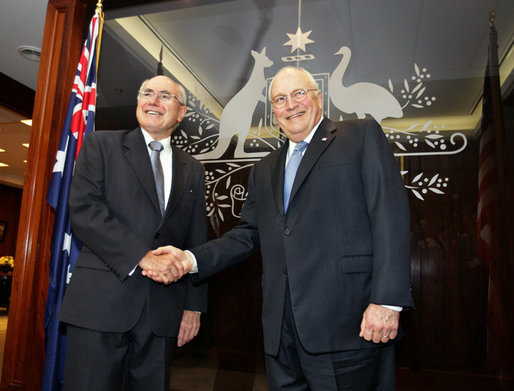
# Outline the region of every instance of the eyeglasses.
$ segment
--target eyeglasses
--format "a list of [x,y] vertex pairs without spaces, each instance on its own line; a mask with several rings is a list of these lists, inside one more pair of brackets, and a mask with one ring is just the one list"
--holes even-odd
[[[318,90],[314,88],[310,89],[304,88],[306,89],[299,89],[295,90],[289,95],[294,102],[299,103],[304,101],[307,97],[307,92],[310,91],[318,91]],[[289,100],[288,95],[278,95],[280,96],[276,96],[271,99],[271,103],[274,107],[279,108],[283,107],[286,105],[288,98]]]
[[142,91],[138,91],[138,99],[144,99],[149,100],[153,99],[156,94],[159,100],[160,101],[164,103],[168,103],[171,102],[174,97],[181,106],[182,104],[177,96],[173,94],[171,94],[167,92],[156,92],[152,90],[146,90]]

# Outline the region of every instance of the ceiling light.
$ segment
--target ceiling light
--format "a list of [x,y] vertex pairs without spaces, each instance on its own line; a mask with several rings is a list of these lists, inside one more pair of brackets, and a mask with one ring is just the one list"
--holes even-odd
[[27,119],[25,120],[21,120],[20,122],[25,124],[29,126],[32,126],[32,119]]
[[18,48],[18,53],[28,60],[39,62],[41,55],[41,49],[36,47],[30,46],[21,46],[19,47]]
[[21,145],[27,148],[29,148],[29,143],[24,143]]
[[10,165],[0,162],[0,167],[7,167]]

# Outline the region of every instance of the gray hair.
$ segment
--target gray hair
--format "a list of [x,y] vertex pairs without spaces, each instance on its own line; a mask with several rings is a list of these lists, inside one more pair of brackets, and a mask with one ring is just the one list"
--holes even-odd
[[[187,94],[185,88],[179,83],[166,76],[163,77],[166,77],[176,85],[179,91],[178,101],[182,106],[186,106],[187,102]],[[139,91],[143,91],[145,86],[152,78],[149,79],[145,79],[142,83],[138,90],[138,98],[137,98],[139,101]]]
[[278,75],[286,71],[291,70],[299,71],[304,74],[307,78],[312,89],[320,90],[317,82],[311,73],[309,72],[305,69],[300,67],[300,68],[295,67],[291,66],[285,66],[278,71],[273,78],[269,86],[268,95],[269,93],[269,97],[271,100],[271,93],[272,87]]

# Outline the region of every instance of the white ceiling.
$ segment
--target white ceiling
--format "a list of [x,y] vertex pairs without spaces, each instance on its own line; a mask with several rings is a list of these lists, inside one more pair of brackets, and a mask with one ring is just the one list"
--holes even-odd
[[[2,0],[0,7],[0,51],[2,55],[0,62],[0,72],[34,90],[36,87],[39,63],[25,59],[18,52],[18,46],[29,46],[41,48],[47,4],[47,0]],[[0,106],[0,148],[6,151],[0,153],[0,163],[7,163],[10,167],[0,167],[0,183],[22,188],[26,164],[25,161],[28,149],[21,144],[30,142],[30,127],[19,122],[19,121],[27,118]]]
[[[302,33],[311,31],[305,53],[312,54],[316,60],[299,64],[313,72],[331,73],[342,58],[335,54],[343,45],[352,48],[351,62],[344,76],[345,86],[360,82],[371,82],[387,87],[389,79],[397,92],[404,88],[404,80],[414,74],[415,64],[432,76],[424,81],[431,96],[437,97],[436,103],[421,110],[410,107],[405,110],[403,120],[438,117],[455,126],[473,128],[480,114],[477,110],[482,91],[484,70],[487,61],[489,0],[303,0],[300,15]],[[281,59],[291,53],[287,34],[294,34],[298,28],[299,14],[298,0],[242,0],[234,1],[179,0],[169,3],[160,3],[107,12],[98,77],[98,120],[103,121],[113,114],[113,109],[120,108],[119,113],[132,121],[136,93],[141,80],[154,74],[161,44],[165,47],[164,64],[191,90],[200,91],[204,99],[209,99],[219,112],[247,81],[253,67],[252,50],[260,52],[266,46],[266,56],[275,63],[265,70],[265,77],[270,77],[285,64]],[[34,90],[36,85],[38,64],[24,59],[16,52],[20,45],[41,46],[47,0],[2,0],[0,16],[0,48],[2,52],[0,71]],[[493,0],[492,5],[496,13],[495,25],[498,31],[498,54],[502,64],[503,91],[510,92],[513,76],[514,0]],[[29,138],[24,125],[14,127],[11,113],[0,112],[0,149],[8,142],[5,136],[10,132]],[[0,168],[0,181],[6,181],[5,174],[22,177],[24,168],[13,162],[9,169]],[[187,76],[177,75],[178,63],[186,70]],[[0,152],[0,161],[8,154]],[[153,37],[141,38],[150,32]],[[467,118],[470,124],[462,125]]]
[[49,0],[2,0],[0,7],[0,51],[2,54],[2,58],[0,62],[0,72],[5,74],[31,89],[35,90],[36,86],[39,63],[24,59],[17,51],[19,46],[31,46],[41,48],[47,4]]

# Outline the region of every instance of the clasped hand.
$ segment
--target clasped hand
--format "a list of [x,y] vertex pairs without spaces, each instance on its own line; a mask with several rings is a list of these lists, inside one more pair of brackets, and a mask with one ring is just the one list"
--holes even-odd
[[163,283],[167,285],[180,279],[192,269],[192,264],[187,253],[173,246],[164,246],[152,251],[150,251],[143,257],[139,263],[143,275],[152,279],[157,282]]

